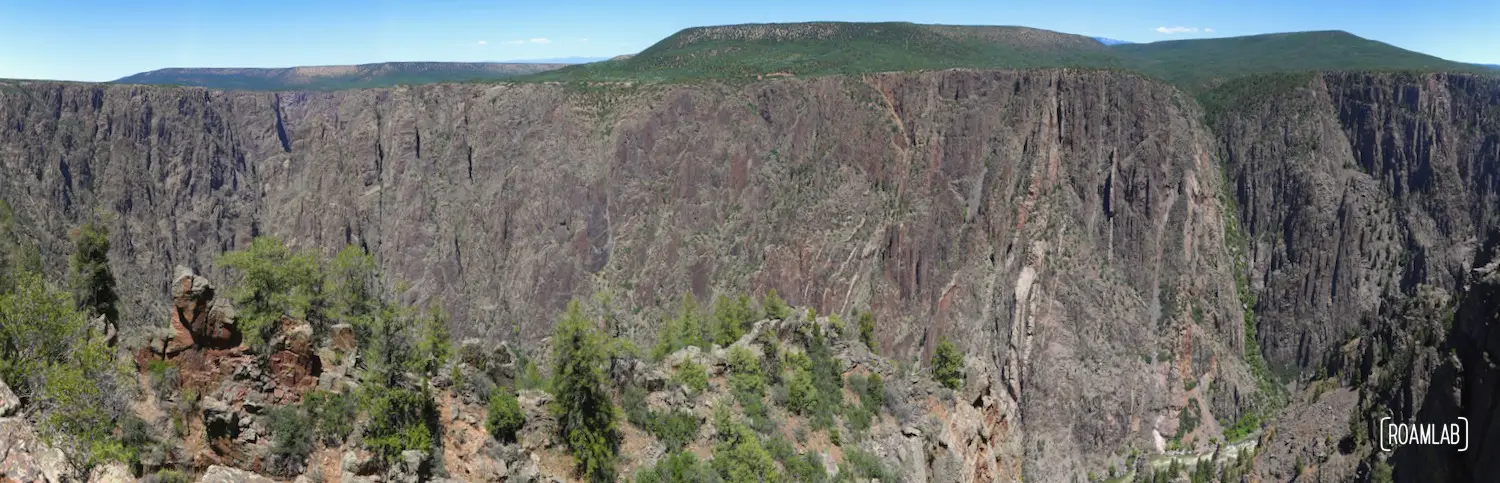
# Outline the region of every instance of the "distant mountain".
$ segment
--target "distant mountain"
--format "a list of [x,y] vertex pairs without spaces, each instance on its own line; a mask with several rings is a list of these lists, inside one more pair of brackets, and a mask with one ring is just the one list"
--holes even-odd
[[268,90],[306,89],[310,90],[359,88],[442,82],[497,80],[556,69],[568,65],[564,63],[461,63],[439,62],[391,62],[374,64],[277,68],[168,68],[128,76],[113,82],[131,84],[164,84],[197,86],[221,89]]
[[1110,47],[1124,56],[1127,63],[1137,70],[1168,80],[1191,91],[1209,88],[1228,78],[1255,74],[1312,71],[1390,71],[1405,70],[1428,71],[1477,72],[1484,70],[1473,65],[1451,61],[1359,37],[1345,31],[1318,31],[1259,35],[1240,37],[1167,41],[1139,44],[1123,44]]
[[926,25],[901,22],[875,23],[813,22],[785,24],[747,24],[684,29],[629,58],[569,67],[529,77],[534,80],[670,80],[728,78],[751,78],[771,74],[800,76],[845,73],[941,69],[955,67],[992,68],[1036,68],[1082,66],[1121,67],[1119,55],[1094,38],[1025,27]]
[[1224,38],[1196,39],[1138,44],[1023,27],[926,25],[907,23],[869,23],[817,22],[786,24],[749,24],[685,29],[628,58],[568,67],[522,78],[528,80],[630,80],[753,79],[770,75],[814,75],[963,68],[990,69],[1022,69],[1068,67],[1120,69],[1138,72],[1171,82],[1192,93],[1202,92],[1230,79],[1249,75],[1317,71],[1417,71],[1495,72],[1489,68],[1456,62],[1403,49],[1340,31],[1302,32]]
[[1480,64],[1483,66],[1488,68],[1500,70],[1500,64]]
[[1094,39],[1107,46],[1110,46],[1126,44],[1132,44],[1133,42],[1126,41],[1113,39],[1102,37],[1094,37]]
[[521,59],[502,61],[499,63],[526,64],[534,64],[538,63],[549,64],[579,64],[596,62],[608,60],[612,57],[588,57],[574,56],[572,57],[532,59]]

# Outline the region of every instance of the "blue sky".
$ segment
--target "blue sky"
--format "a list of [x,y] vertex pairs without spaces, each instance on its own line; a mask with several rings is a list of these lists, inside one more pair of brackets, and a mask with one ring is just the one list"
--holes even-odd
[[681,28],[705,25],[823,20],[882,21],[984,25],[1022,25],[1137,42],[1292,31],[1340,29],[1409,49],[1465,62],[1500,63],[1500,0],[1263,0],[1259,1],[1113,0],[938,0],[916,1],[861,0],[651,1],[341,0],[177,1],[155,0],[0,0],[0,78],[32,78],[101,81],[163,67],[273,67],[415,60],[480,61],[568,57],[598,57],[637,52]]

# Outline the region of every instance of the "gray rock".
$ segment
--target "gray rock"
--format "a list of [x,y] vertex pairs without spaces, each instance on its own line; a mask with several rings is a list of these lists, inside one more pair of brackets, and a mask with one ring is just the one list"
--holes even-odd
[[417,483],[423,481],[427,471],[426,465],[429,455],[425,452],[417,450],[402,451],[399,460],[387,470],[387,481],[398,483]]
[[248,471],[217,465],[212,465],[200,478],[199,483],[275,483],[275,480]]
[[19,411],[21,402],[4,381],[0,379],[0,417],[8,417],[14,415]]
[[341,457],[340,464],[341,469],[347,474],[363,476],[374,475],[379,469],[379,462],[373,453],[362,449],[350,449],[345,451]]
[[67,463],[62,452],[45,444],[37,435],[33,428],[23,418],[0,418],[0,479],[8,478],[16,481],[58,483],[72,476]]

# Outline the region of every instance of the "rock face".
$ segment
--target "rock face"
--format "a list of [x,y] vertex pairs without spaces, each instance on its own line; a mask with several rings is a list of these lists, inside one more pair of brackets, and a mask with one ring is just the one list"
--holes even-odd
[[1500,109],[1492,102],[1500,86],[1495,79],[1455,75],[1394,76],[1332,73],[1299,83],[1288,93],[1268,96],[1251,106],[1225,115],[1219,122],[1225,162],[1240,209],[1238,213],[1250,243],[1250,278],[1259,296],[1260,342],[1270,363],[1285,370],[1308,369],[1367,317],[1375,317],[1392,294],[1411,294],[1423,283],[1454,292],[1463,282],[1481,236],[1500,222]]
[[[124,298],[123,325],[156,318],[164,266],[197,266],[218,279],[213,257],[266,233],[329,255],[346,243],[368,248],[391,278],[410,281],[412,302],[441,298],[460,335],[534,345],[569,299],[610,288],[646,322],[687,292],[707,301],[716,293],[776,291],[793,303],[831,314],[872,309],[883,351],[904,359],[925,354],[946,336],[971,357],[972,409],[983,422],[944,442],[969,449],[930,465],[937,475],[1016,476],[1042,481],[1071,480],[1123,461],[1123,450],[1172,433],[1183,409],[1206,400],[1204,421],[1234,417],[1258,391],[1242,356],[1247,342],[1221,193],[1233,192],[1250,244],[1249,280],[1259,301],[1260,342],[1275,366],[1298,370],[1314,360],[1388,289],[1458,284],[1474,232],[1494,224],[1500,183],[1500,146],[1491,99],[1500,81],[1468,76],[1316,76],[1289,96],[1229,113],[1209,129],[1196,102],[1171,87],[1127,74],[1077,71],[951,72],[770,80],[749,85],[606,86],[587,91],[549,85],[456,85],[314,93],[243,93],[184,88],[27,83],[0,88],[0,192],[50,258],[61,259],[69,225],[95,209],[120,213],[111,228],[111,258]],[[943,428],[916,427],[910,445],[941,436]],[[182,312],[183,325],[192,333],[198,312]]]
[[1462,299],[1453,314],[1453,323],[1439,364],[1432,370],[1425,394],[1418,394],[1420,407],[1413,419],[1421,422],[1452,423],[1463,417],[1468,419],[1468,451],[1460,452],[1445,446],[1406,446],[1399,449],[1391,462],[1399,468],[1423,468],[1428,470],[1397,472],[1400,481],[1485,481],[1500,472],[1500,463],[1494,456],[1500,453],[1500,388],[1500,369],[1492,362],[1495,354],[1500,354],[1500,297],[1500,230],[1491,234],[1485,244],[1477,254],[1463,286]]
[[39,438],[34,429],[28,422],[21,418],[0,417],[0,481],[35,482],[59,483],[72,476],[71,469],[68,465],[61,451],[48,446]]

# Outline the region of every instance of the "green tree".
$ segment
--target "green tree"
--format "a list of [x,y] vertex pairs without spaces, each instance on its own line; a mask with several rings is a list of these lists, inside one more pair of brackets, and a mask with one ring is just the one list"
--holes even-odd
[[715,335],[714,339],[716,344],[727,347],[740,339],[750,328],[753,323],[754,314],[748,297],[743,295],[731,297],[721,295],[715,300],[714,307]]
[[712,339],[709,329],[694,295],[690,292],[684,296],[679,315],[679,326],[681,330],[681,343],[683,347],[690,346],[696,346],[706,349],[711,345]]
[[487,406],[486,428],[491,435],[498,440],[508,442],[516,440],[517,433],[525,423],[525,418],[515,395],[509,389],[499,388],[493,392]]
[[328,314],[332,320],[341,323],[347,323],[361,330],[367,330],[371,319],[378,310],[381,303],[378,290],[380,277],[374,258],[356,246],[348,245],[338,252],[329,264],[323,291],[328,301]]
[[403,451],[414,450],[432,453],[438,428],[438,416],[435,404],[429,394],[422,391],[386,386],[367,386],[365,398],[366,414],[370,415],[365,433],[365,445],[387,462],[395,461]]
[[951,341],[944,337],[937,346],[932,358],[932,372],[935,379],[946,387],[956,390],[961,386],[963,379],[963,368],[962,355]]
[[801,368],[796,368],[787,380],[788,390],[787,398],[788,408],[800,414],[808,414],[816,408],[818,401],[818,392],[810,372]]
[[728,368],[730,375],[730,383],[732,390],[738,394],[760,396],[764,394],[765,384],[764,375],[760,367],[759,358],[745,346],[735,346],[728,352]]
[[111,324],[119,319],[116,304],[118,300],[114,278],[108,264],[108,253],[110,245],[107,230],[91,222],[77,228],[72,234],[74,249],[69,261],[69,280],[77,305],[88,314],[103,315]]
[[577,462],[577,469],[581,476],[590,481],[609,481],[614,479],[614,464],[620,436],[617,425],[617,412],[607,391],[608,380],[603,370],[604,360],[604,346],[596,330],[583,314],[577,302],[572,301],[556,327],[553,338],[553,386],[555,399],[552,410],[558,421],[558,429]]
[[697,393],[700,393],[706,390],[708,386],[708,380],[707,373],[704,367],[690,360],[686,360],[677,368],[676,377],[677,381]]
[[219,265],[239,272],[242,278],[229,293],[238,311],[237,322],[241,325],[247,344],[253,347],[262,346],[281,317],[288,316],[316,322],[312,316],[322,304],[321,293],[324,285],[317,259],[313,255],[291,252],[280,239],[272,237],[258,237],[253,240],[249,249],[224,253],[216,260]]
[[861,395],[861,402],[867,410],[872,414],[877,414],[884,405],[885,398],[884,393],[884,386],[882,377],[876,373],[872,373],[867,380],[866,390]]
[[411,370],[419,374],[430,374],[440,368],[452,353],[452,345],[447,323],[446,315],[439,305],[433,303],[418,317],[416,325],[419,331],[415,345],[415,351],[413,359],[410,363]]
[[23,402],[38,414],[40,434],[55,447],[62,450],[68,462],[76,471],[85,473],[96,464],[110,460],[127,461],[135,455],[113,436],[126,402],[118,395],[122,377],[113,364],[113,355],[102,339],[89,331],[85,314],[79,310],[67,292],[47,285],[37,273],[23,271],[16,274],[10,291],[0,295],[0,379],[9,383]]
[[732,483],[756,483],[780,480],[775,461],[770,454],[762,445],[753,431],[729,418],[726,413],[720,413],[716,425],[719,429],[720,440],[713,450],[712,466],[724,481]]
[[859,318],[860,340],[872,351],[878,351],[879,347],[879,343],[875,338],[874,331],[875,327],[873,314],[867,311],[860,313]]
[[766,318],[779,320],[787,318],[790,314],[790,308],[784,300],[778,296],[775,290],[771,288],[765,296],[762,304],[764,313]]

